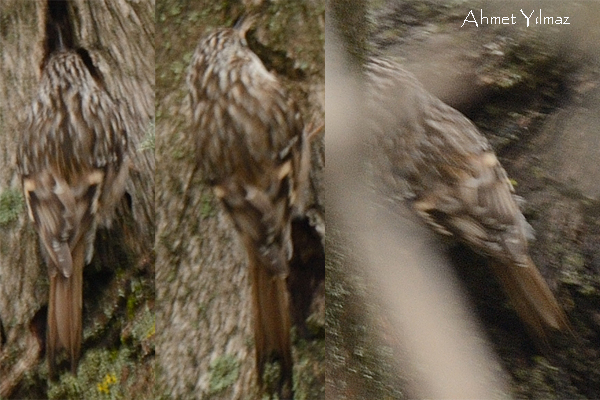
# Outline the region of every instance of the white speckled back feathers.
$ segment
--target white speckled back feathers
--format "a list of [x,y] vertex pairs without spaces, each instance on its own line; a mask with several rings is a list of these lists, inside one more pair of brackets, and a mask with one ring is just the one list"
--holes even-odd
[[93,245],[97,223],[110,223],[116,203],[123,197],[129,166],[127,151],[128,139],[118,107],[87,67],[78,52],[67,50],[52,54],[43,69],[38,93],[31,106],[18,149],[17,161],[29,214],[39,235],[51,279],[49,313],[48,349],[51,374],[54,373],[55,351],[62,346],[70,352],[72,370],[76,369],[81,343],[81,299],[82,271],[85,264],[90,262],[93,254]]

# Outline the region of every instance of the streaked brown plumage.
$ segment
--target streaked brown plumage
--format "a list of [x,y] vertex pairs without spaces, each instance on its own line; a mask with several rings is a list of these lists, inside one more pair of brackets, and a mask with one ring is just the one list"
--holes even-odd
[[494,271],[520,317],[535,338],[544,343],[550,330],[564,330],[569,328],[567,317],[529,256],[527,239],[532,237],[532,229],[518,207],[518,199],[504,169],[500,164],[487,140],[467,118],[427,92],[413,76],[391,59],[371,59],[366,66],[370,123],[375,138],[374,167],[389,195],[407,200],[422,218],[439,233],[456,238],[491,259]]
[[41,247],[48,269],[50,280],[50,294],[48,311],[47,353],[51,377],[56,375],[56,356],[61,347],[66,349],[70,359],[72,373],[76,372],[82,342],[82,276],[84,265],[91,261],[97,223],[110,223],[115,205],[123,196],[128,173],[127,138],[122,119],[114,102],[77,52],[70,50],[61,50],[51,54],[43,67],[38,93],[31,106],[19,146],[17,160],[29,215],[40,237]]
[[275,76],[267,71],[260,59],[247,47],[245,35],[253,21],[247,19],[236,28],[219,29],[201,40],[192,59],[187,81],[190,92],[193,128],[196,142],[197,160],[204,180],[210,184],[227,212],[231,217],[247,251],[253,299],[257,373],[261,385],[265,363],[273,357],[280,359],[282,369],[281,386],[291,391],[292,363],[290,336],[289,296],[286,284],[292,248],[290,233],[292,216],[301,211],[308,171],[306,140],[300,115],[296,106]]

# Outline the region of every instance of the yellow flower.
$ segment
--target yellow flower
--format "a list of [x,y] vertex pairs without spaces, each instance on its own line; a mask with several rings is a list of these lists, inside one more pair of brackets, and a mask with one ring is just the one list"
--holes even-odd
[[98,383],[97,385],[97,389],[99,392],[109,394],[110,392],[110,387],[111,385],[116,383],[117,381],[116,375],[113,373],[109,374],[106,374],[104,378],[102,383]]
[[103,383],[98,383],[97,386],[97,390],[101,393],[109,393],[109,390],[107,386]]

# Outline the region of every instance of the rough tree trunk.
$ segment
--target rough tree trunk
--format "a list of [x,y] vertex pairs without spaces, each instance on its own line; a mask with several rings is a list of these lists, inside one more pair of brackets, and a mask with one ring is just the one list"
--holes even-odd
[[[189,112],[186,95],[185,78],[190,59],[201,36],[217,26],[231,26],[246,8],[241,2],[218,3],[207,1],[184,3],[164,0],[157,3],[157,136],[157,269],[156,282],[158,301],[157,316],[159,327],[157,335],[158,367],[156,394],[171,398],[192,398],[257,399],[255,381],[251,294],[247,274],[246,255],[227,216],[223,213],[210,189],[202,184],[198,172],[194,170],[193,144],[189,130]],[[285,83],[300,104],[305,121],[323,122],[323,39],[324,11],[322,1],[306,2],[283,1],[270,3],[260,13],[258,26],[249,35],[250,46]],[[315,399],[324,397],[324,338],[316,340],[294,342],[296,398]],[[318,196],[311,201],[314,221],[321,229],[323,210]],[[315,174],[323,169],[323,149],[318,143],[315,147]],[[315,185],[321,180],[313,176]],[[323,316],[319,325],[323,329]]]
[[43,349],[48,287],[47,271],[38,250],[38,238],[27,216],[15,167],[15,153],[24,113],[37,89],[42,48],[45,1],[0,0],[0,189],[0,371],[0,397],[94,398],[106,392],[132,398],[148,398],[153,392],[154,346],[154,147],[154,1],[125,2],[118,0],[94,1],[72,0],[69,10],[77,45],[86,48],[102,74],[110,94],[123,103],[127,111],[126,122],[132,143],[131,154],[133,165],[126,198],[118,210],[118,216],[111,229],[98,231],[94,261],[84,272],[84,329],[83,353],[77,378],[63,373],[59,382],[46,385],[47,371]]

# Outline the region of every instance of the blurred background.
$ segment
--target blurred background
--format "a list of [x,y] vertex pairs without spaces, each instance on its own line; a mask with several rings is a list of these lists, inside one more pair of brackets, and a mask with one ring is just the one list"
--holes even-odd
[[[596,179],[600,170],[600,95],[599,32],[600,7],[594,2],[553,2],[329,1],[328,10],[326,103],[327,123],[327,225],[327,340],[328,356],[327,397],[333,399],[374,398],[598,398],[600,394],[600,189]],[[517,191],[526,200],[524,214],[536,231],[536,241],[530,244],[531,256],[568,314],[574,333],[556,339],[544,354],[537,350],[492,276],[487,261],[461,246],[446,246],[419,225],[402,204],[375,196],[365,170],[365,133],[360,114],[363,108],[362,65],[370,54],[392,56],[418,77],[428,90],[469,117],[491,143]],[[462,25],[471,10],[480,23],[480,16],[515,16],[516,25]],[[527,25],[521,9],[529,15],[567,19],[570,25]]]

